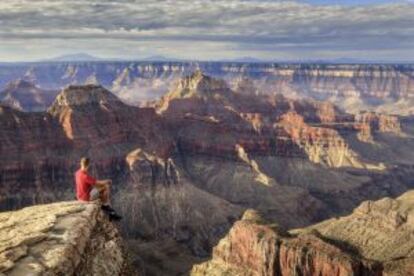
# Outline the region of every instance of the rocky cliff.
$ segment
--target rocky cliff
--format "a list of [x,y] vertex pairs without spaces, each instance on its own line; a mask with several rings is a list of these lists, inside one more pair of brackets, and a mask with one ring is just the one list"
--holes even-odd
[[5,275],[111,275],[137,275],[129,263],[123,242],[115,225],[103,213],[98,205],[75,202],[63,202],[46,205],[39,205],[12,212],[0,213],[0,274]]
[[[197,151],[212,154],[225,153],[230,156],[238,144],[251,154],[255,153],[263,155],[273,152],[276,156],[292,157],[297,156],[307,158],[313,162],[331,167],[346,167],[381,169],[383,166],[361,161],[356,152],[351,150],[339,132],[348,127],[348,132],[357,132],[362,120],[369,128],[374,123],[367,123],[363,119],[357,120],[353,119],[352,115],[344,113],[331,104],[304,100],[291,100],[281,95],[271,97],[241,94],[231,90],[224,81],[215,80],[199,71],[181,81],[174,90],[162,98],[157,109],[170,124],[184,132],[189,128],[192,133],[179,134],[180,147],[188,151]],[[385,116],[380,119],[381,125],[371,131],[390,129],[397,131],[398,119],[394,118],[394,128],[384,121]],[[204,139],[198,139],[192,135],[204,133],[205,137],[215,136],[214,140]],[[196,125],[205,125],[199,132],[192,132]],[[218,139],[221,135],[226,137]]]
[[397,116],[388,115],[384,114],[380,114],[372,112],[363,112],[355,116],[356,121],[368,126],[372,132],[389,132],[397,134],[397,135],[402,133],[401,124]]
[[233,90],[249,94],[269,94],[282,93],[286,95],[332,101],[345,109],[354,113],[367,109],[399,114],[413,114],[413,65],[385,65],[298,64],[207,62],[101,62],[63,62],[20,64],[6,64],[0,66],[0,91],[9,82],[18,79],[24,79],[44,89],[58,90],[70,84],[80,85],[88,83],[101,84],[115,93],[126,102],[135,104],[159,98],[170,90],[171,86],[183,77],[199,69],[211,76],[225,80]]
[[396,199],[387,198],[374,202],[370,201],[362,203],[350,216],[335,218],[307,228],[288,232],[282,232],[276,224],[268,224],[253,210],[246,211],[241,221],[236,222],[226,237],[222,239],[214,249],[212,260],[193,267],[192,275],[343,275],[412,275],[414,271],[414,257],[413,253],[414,245],[412,237],[414,209],[414,193],[410,191]]

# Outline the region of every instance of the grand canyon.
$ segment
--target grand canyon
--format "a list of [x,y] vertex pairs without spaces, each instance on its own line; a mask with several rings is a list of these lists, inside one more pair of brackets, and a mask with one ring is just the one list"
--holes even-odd
[[[21,275],[36,270],[37,275],[359,275],[412,275],[414,271],[414,196],[414,66],[385,64],[291,64],[223,62],[55,62],[0,64],[0,212],[0,274]],[[94,205],[72,202],[75,196],[73,175],[82,156],[89,156],[93,161],[92,175],[112,179],[113,206],[124,216],[120,223],[109,222]],[[112,256],[100,253],[109,245]],[[70,243],[81,244],[74,253]]]

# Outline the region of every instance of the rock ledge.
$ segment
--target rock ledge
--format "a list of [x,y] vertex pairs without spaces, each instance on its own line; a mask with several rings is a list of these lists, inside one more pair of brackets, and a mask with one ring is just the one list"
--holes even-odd
[[121,239],[115,226],[109,221],[96,204],[90,203],[80,203],[74,201],[34,206],[11,212],[0,213],[0,275],[122,275],[128,268]]

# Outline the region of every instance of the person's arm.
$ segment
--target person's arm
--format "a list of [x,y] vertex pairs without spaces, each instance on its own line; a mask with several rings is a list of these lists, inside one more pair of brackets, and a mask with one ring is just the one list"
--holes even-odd
[[112,183],[112,180],[108,179],[102,180],[98,180],[95,178],[89,175],[87,175],[86,182],[90,185],[97,188],[99,190],[104,188]]
[[104,179],[106,180],[96,180],[95,185],[98,189],[105,187],[106,185],[110,185],[112,182],[112,180],[108,179]]

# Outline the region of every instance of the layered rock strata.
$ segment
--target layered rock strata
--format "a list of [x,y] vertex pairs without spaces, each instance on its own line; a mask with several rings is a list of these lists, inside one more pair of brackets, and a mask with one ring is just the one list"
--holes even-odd
[[8,64],[0,65],[0,91],[4,88],[6,84],[17,79],[25,79],[44,89],[58,90],[72,84],[98,83],[113,91],[124,100],[134,104],[148,100],[153,100],[165,94],[176,81],[195,70],[199,69],[214,77],[225,79],[233,89],[241,93],[256,94],[260,93],[264,94],[283,93],[291,96],[330,100],[349,110],[358,112],[367,108],[372,109],[381,109],[386,112],[396,112],[400,114],[413,114],[412,100],[413,96],[413,65],[383,64],[360,65],[342,64],[291,64],[269,63],[196,62],[100,62],[65,62],[16,64]]

